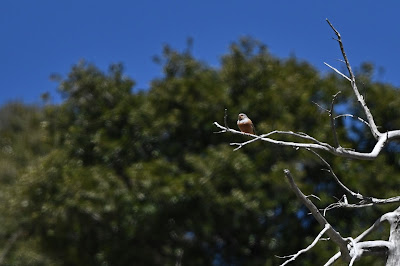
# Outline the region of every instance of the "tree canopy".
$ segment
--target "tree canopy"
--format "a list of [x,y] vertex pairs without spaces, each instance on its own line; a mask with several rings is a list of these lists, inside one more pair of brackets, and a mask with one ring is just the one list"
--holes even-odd
[[[61,80],[58,88],[64,99],[62,103],[33,106],[17,103],[6,104],[0,110],[0,178],[1,216],[0,247],[10,250],[1,260],[8,265],[275,265],[282,261],[274,255],[290,255],[308,244],[318,232],[313,219],[289,189],[283,173],[283,168],[289,168],[296,176],[298,185],[307,193],[317,195],[322,206],[343,195],[343,191],[322,168],[323,164],[313,155],[304,151],[280,147],[258,142],[236,151],[228,143],[243,140],[242,136],[215,134],[214,120],[223,123],[225,108],[229,127],[236,127],[237,114],[243,112],[250,116],[260,134],[276,129],[304,132],[332,144],[333,140],[328,113],[323,109],[331,104],[332,95],[342,91],[337,100],[341,112],[350,110],[361,115],[345,81],[334,74],[322,75],[311,65],[294,57],[283,59],[272,56],[266,46],[250,38],[243,38],[231,45],[228,53],[222,56],[220,67],[212,67],[194,57],[189,49],[181,52],[166,46],[157,60],[163,71],[162,77],[153,80],[148,91],[134,90],[135,81],[125,75],[122,64],[111,65],[106,73],[90,63],[81,62],[73,66],[68,76]],[[400,166],[399,147],[393,144],[373,163],[355,161],[326,155],[340,177],[352,188],[362,190],[364,194],[385,197],[397,195],[400,188],[397,178]],[[400,92],[391,85],[373,81],[373,64],[365,64],[357,70],[361,88],[378,123],[384,129],[400,128]],[[326,213],[344,233],[360,232],[372,224],[379,215],[392,208],[388,205],[359,210],[334,210]],[[368,129],[359,122],[344,118],[337,122],[342,145],[368,151],[374,143]],[[335,246],[318,246],[302,258],[302,265],[321,265],[337,250]],[[381,265],[380,259],[366,258],[363,263]]]

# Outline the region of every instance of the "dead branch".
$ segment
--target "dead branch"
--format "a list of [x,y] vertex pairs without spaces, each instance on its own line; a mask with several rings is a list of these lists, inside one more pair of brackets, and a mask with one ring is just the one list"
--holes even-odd
[[333,169],[329,163],[321,156],[316,152],[314,150],[308,149],[307,150],[311,152],[321,160],[328,168],[328,170],[327,170],[333,177],[338,184],[347,192],[354,197],[358,199],[364,200],[367,197],[365,197],[359,193],[356,193],[351,190],[342,183],[337,176],[333,170]]
[[340,146],[339,143],[336,131],[335,120],[333,115],[334,113],[334,103],[337,97],[341,92],[340,91],[334,95],[333,94],[333,98],[331,102],[331,106],[330,110],[328,110],[329,115],[331,123],[332,132],[334,141],[335,147],[339,147]]
[[231,143],[231,145],[236,145],[242,147],[255,141],[259,140],[283,146],[287,146],[295,148],[307,148],[321,150],[329,152],[340,157],[364,160],[372,160],[376,158],[387,144],[392,140],[400,138],[400,130],[394,130],[383,133],[385,134],[380,134],[380,136],[372,151],[370,152],[360,152],[341,147],[334,147],[327,143],[318,140],[310,136],[309,140],[311,138],[317,143],[309,143],[285,141],[273,139],[268,137],[273,134],[283,134],[297,136],[301,134],[288,131],[282,131],[276,130],[269,133],[257,136],[221,126],[218,122],[214,122],[214,125],[223,130],[215,133],[231,132],[230,133],[245,135],[254,138],[246,142],[240,143]]
[[285,168],[284,172],[289,182],[291,188],[294,192],[300,201],[309,209],[313,216],[318,222],[321,226],[326,227],[324,226],[329,225],[329,227],[326,232],[326,233],[339,247],[343,256],[346,261],[350,261],[351,257],[347,248],[347,243],[341,236],[338,232],[334,230],[327,220],[321,214],[318,209],[300,190],[295,183],[293,178],[289,170]]
[[[389,221],[391,224],[391,230],[397,230],[393,228],[393,224],[398,225],[400,214],[400,207],[393,212],[388,213],[384,215],[374,223],[371,227],[366,230],[355,239],[348,237],[349,238],[344,238],[332,228],[328,221],[323,217],[316,207],[301,191],[295,183],[290,171],[286,169],[284,172],[289,182],[291,188],[299,199],[310,211],[313,216],[325,230],[326,234],[340,247],[340,251],[331,258],[325,265],[330,265],[344,254],[343,258],[351,263],[348,265],[353,265],[354,261],[358,259],[362,256],[371,253],[378,253],[387,252],[393,249],[395,244],[389,240],[389,241],[378,240],[376,241],[369,241],[359,242],[365,237],[380,226],[383,221]],[[315,244],[300,251],[291,257],[290,261],[295,260],[299,255],[312,248]],[[323,233],[318,236],[318,240],[322,235]]]
[[[327,161],[315,151],[319,150],[328,152],[337,156],[348,158],[366,160],[371,160],[375,159],[389,142],[396,139],[400,139],[400,130],[392,130],[383,133],[379,131],[372,114],[368,107],[364,98],[359,92],[354,74],[344,49],[340,33],[334,27],[327,18],[327,22],[335,34],[337,38],[335,39],[338,43],[346,66],[348,71],[348,76],[326,63],[326,65],[338,74],[350,82],[354,93],[364,112],[366,120],[351,114],[344,114],[334,117],[334,102],[338,94],[334,95],[329,110],[323,108],[317,104],[317,106],[328,112],[330,117],[334,146],[303,133],[299,133],[291,131],[284,131],[276,130],[258,136],[242,132],[229,128],[227,124],[227,111],[225,108],[224,127],[214,121],[214,125],[221,130],[215,133],[224,133],[226,132],[248,136],[251,139],[240,143],[229,143],[233,146],[238,146],[233,150],[237,150],[253,142],[260,140],[277,145],[290,147],[298,149],[304,148],[312,152],[328,167],[328,171],[334,178],[337,183],[349,194],[358,200],[358,203],[349,203],[345,194],[338,202],[330,205],[324,209],[324,213],[329,210],[340,207],[353,208],[360,208],[380,204],[400,202],[400,196],[384,199],[380,199],[372,197],[367,197],[353,191],[347,187],[340,181]],[[400,265],[400,232],[398,229],[400,226],[400,207],[395,210],[380,217],[375,223],[356,238],[343,238],[339,232],[335,231],[319,210],[301,191],[295,183],[293,178],[289,170],[285,169],[284,172],[289,182],[291,188],[294,192],[299,200],[307,207],[313,216],[323,228],[323,229],[309,246],[293,255],[286,256],[280,258],[290,258],[281,265],[285,265],[294,260],[301,254],[306,252],[312,248],[322,236],[325,232],[339,247],[340,251],[330,258],[326,265],[332,265],[337,259],[341,257],[352,265],[358,259],[364,255],[374,253],[385,254],[389,254],[387,264],[391,266]],[[366,125],[370,130],[376,141],[374,146],[370,152],[361,152],[346,148],[341,147],[337,136],[335,120],[341,117],[351,117],[360,121]],[[378,227],[384,221],[390,222],[390,236],[388,241],[381,240],[360,242],[363,238]],[[289,136],[297,138],[297,141],[280,140],[279,136]]]
[[366,121],[359,117],[351,114],[342,114],[340,115],[339,115],[333,118],[335,119],[335,120],[342,117],[350,117],[358,120],[363,123],[369,127],[371,126]]
[[[265,135],[255,136],[251,136],[251,134],[244,133],[228,128],[225,122],[225,127],[224,127],[215,122],[213,123],[223,131],[217,133],[229,132],[237,134],[247,135],[253,137],[252,140],[242,143],[236,143],[230,144],[239,146],[237,149],[257,140],[260,140],[283,146],[289,146],[299,148],[309,148],[327,151],[335,155],[348,158],[367,160],[371,160],[376,158],[387,144],[389,142],[394,139],[400,138],[400,130],[394,130],[383,133],[379,132],[372,115],[363,97],[359,92],[356,83],[355,77],[344,49],[340,34],[328,20],[327,22],[335,33],[342,53],[343,58],[349,73],[350,77],[348,77],[335,68],[326,63],[326,65],[345,78],[350,81],[353,91],[365,114],[368,122],[364,122],[370,129],[373,135],[377,141],[372,151],[370,152],[359,152],[343,148],[337,145],[335,147],[311,137],[314,143],[307,143],[283,141],[270,138],[267,137],[275,133],[280,134],[290,134],[295,135],[295,133],[282,133],[285,131],[274,131]],[[226,113],[225,115],[225,120],[226,122]]]
[[333,70],[340,75],[346,79],[351,82],[351,79],[344,74],[342,73],[337,69],[328,64],[329,63],[324,62],[324,64]]
[[[388,250],[393,249],[393,244],[389,241],[367,241],[359,243],[360,241],[372,232],[376,230],[380,226],[383,221],[389,221],[392,226],[394,220],[398,217],[399,213],[399,208],[394,211],[395,212],[390,212],[383,215],[378,219],[377,219],[373,225],[363,232],[357,237],[353,241],[353,246],[349,246],[350,249],[355,246],[359,249],[363,249],[362,254],[374,252],[374,249],[380,249],[382,248]],[[341,257],[341,253],[340,251],[331,257],[325,265],[326,266],[332,265],[335,261]]]
[[350,76],[350,79],[351,85],[356,96],[363,109],[368,121],[370,126],[371,132],[375,138],[375,139],[379,140],[382,133],[379,132],[376,125],[373,117],[365,101],[364,102],[364,98],[359,92],[356,83],[355,76],[353,72],[350,64],[344,49],[343,43],[342,42],[340,33],[333,26],[327,18],[326,20],[327,22],[332,29],[335,33],[337,37],[337,40],[339,44],[342,54],[344,60]]
[[311,244],[306,248],[299,251],[295,254],[281,257],[279,256],[276,257],[281,258],[290,258],[280,265],[283,266],[287,264],[292,261],[296,260],[297,257],[302,254],[306,252],[316,245],[316,244],[320,239],[324,233],[328,230],[329,230],[330,226],[329,224],[326,224],[324,228],[317,236]]

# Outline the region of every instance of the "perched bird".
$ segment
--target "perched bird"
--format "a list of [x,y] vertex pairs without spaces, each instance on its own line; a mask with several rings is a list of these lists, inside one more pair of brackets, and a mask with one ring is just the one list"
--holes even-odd
[[241,112],[238,116],[238,119],[237,124],[241,132],[243,132],[255,135],[255,128],[252,122],[247,116],[246,114],[242,113]]

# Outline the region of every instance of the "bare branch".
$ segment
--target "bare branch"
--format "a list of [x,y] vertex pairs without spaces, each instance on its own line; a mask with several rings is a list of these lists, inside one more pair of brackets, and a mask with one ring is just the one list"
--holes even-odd
[[[253,138],[252,140],[244,143],[232,143],[231,145],[243,146],[257,140],[261,140],[278,145],[284,146],[288,146],[296,148],[305,148],[316,149],[326,151],[338,156],[349,158],[365,160],[372,160],[376,158],[380,153],[387,143],[394,139],[400,139],[400,130],[389,131],[384,134],[380,134],[380,136],[372,151],[368,153],[369,152],[359,152],[341,147],[334,147],[326,143],[319,141],[316,139],[303,133],[295,133],[288,131],[278,131],[278,130],[270,132],[270,133],[257,136],[250,134],[242,132],[222,126],[216,122],[213,123],[219,128],[222,129],[221,133],[224,132],[232,132],[230,133],[245,135]],[[296,136],[316,142],[317,143],[307,143],[284,141],[272,139],[267,137],[273,134],[286,134]]]
[[339,147],[340,146],[339,143],[336,131],[335,123],[333,115],[334,113],[334,101],[335,101],[337,97],[341,92],[340,91],[334,95],[333,94],[333,98],[331,102],[331,107],[329,111],[328,110],[329,114],[331,123],[332,132],[335,145],[335,147]]
[[330,169],[326,170],[333,176],[335,180],[343,189],[354,197],[360,200],[360,202],[353,204],[349,204],[345,194],[343,197],[344,201],[340,200],[338,202],[331,204],[324,209],[324,216],[327,211],[333,209],[342,207],[349,208],[360,208],[367,207],[375,205],[380,205],[400,202],[400,196],[393,197],[385,199],[381,199],[373,197],[367,196],[363,196],[362,194],[354,192],[345,186],[339,179],[336,175],[329,163],[325,160],[316,152],[310,149],[307,149],[315,155]]
[[382,134],[378,130],[373,117],[365,101],[363,96],[359,93],[356,83],[355,76],[351,68],[351,66],[348,59],[344,49],[340,34],[334,27],[327,18],[326,20],[327,22],[332,29],[335,33],[337,37],[337,40],[339,44],[342,54],[344,60],[350,76],[350,79],[351,85],[359,103],[360,103],[364,111],[366,116],[369,123],[371,132],[375,138],[376,139],[378,140]]
[[333,118],[336,119],[337,119],[341,117],[350,117],[356,119],[360,121],[369,127],[370,127],[369,123],[367,122],[361,118],[357,116],[350,114],[343,114],[339,115]]
[[[349,194],[359,201],[358,203],[349,203],[345,195],[335,203],[331,204],[323,210],[324,214],[323,216],[318,209],[309,198],[310,196],[319,199],[316,195],[305,196],[296,184],[289,170],[285,168],[284,172],[292,190],[293,190],[299,200],[306,206],[313,216],[323,228],[310,245],[294,254],[279,258],[288,259],[281,265],[285,265],[290,262],[294,261],[302,254],[312,249],[325,233],[326,233],[333,242],[338,245],[340,251],[330,258],[326,265],[332,265],[337,259],[341,257],[351,265],[358,259],[364,255],[370,253],[384,253],[390,251],[389,255],[393,255],[393,251],[395,244],[391,241],[398,241],[398,229],[400,217],[400,207],[393,212],[387,213],[381,217],[369,228],[354,239],[350,237],[344,238],[331,226],[324,216],[326,212],[332,209],[341,207],[352,208],[360,208],[380,204],[395,203],[400,202],[400,196],[384,199],[380,199],[372,197],[367,197],[353,191],[342,183],[336,175],[328,162],[315,151],[318,150],[326,151],[337,156],[348,158],[367,160],[375,159],[389,142],[396,139],[400,139],[400,130],[396,130],[388,131],[383,133],[379,131],[373,116],[366,103],[365,99],[360,93],[357,87],[355,76],[345,52],[340,33],[335,28],[328,19],[325,19],[334,32],[344,60],[340,61],[345,63],[348,72],[348,76],[326,62],[325,65],[350,82],[354,93],[366,116],[366,120],[351,114],[342,114],[334,117],[334,108],[335,101],[340,92],[334,95],[332,99],[329,111],[316,103],[315,104],[320,108],[329,113],[334,146],[330,145],[304,133],[298,133],[291,131],[284,131],[276,130],[258,136],[229,128],[227,121],[227,109],[225,109],[224,122],[224,127],[214,121],[214,125],[222,130],[214,133],[223,133],[228,132],[247,136],[251,138],[246,141],[238,143],[229,143],[233,146],[238,146],[233,150],[238,150],[246,145],[259,140],[277,145],[290,147],[298,149],[304,148],[311,152],[321,160],[328,169],[326,169],[333,177],[336,182]],[[337,134],[335,120],[342,117],[350,117],[358,120],[368,126],[376,141],[375,145],[370,152],[359,152],[354,150],[341,147]],[[386,219],[391,225],[389,241],[378,240],[361,242],[361,240],[380,225]],[[285,140],[287,136],[297,138],[295,141],[279,140],[283,135]]]
[[[390,219],[391,216],[393,212],[391,212],[386,214],[385,214],[375,221],[375,223],[370,227],[353,240],[353,243],[357,243],[360,241],[372,232],[378,228],[383,221]],[[323,266],[328,266],[333,264],[335,261],[341,257],[341,253],[339,250],[334,256],[330,258],[326,264]]]
[[313,101],[311,102],[313,103],[322,110],[329,113],[329,110],[326,109],[317,103]]
[[393,197],[386,199],[382,199],[370,197],[365,197],[365,200],[363,200],[358,203],[352,204],[341,202],[334,203],[325,208],[326,210],[327,211],[333,209],[342,207],[347,208],[361,208],[368,207],[376,205],[382,205],[386,204],[399,203],[400,201],[400,196],[395,196],[397,197]]
[[351,79],[344,74],[342,73],[337,69],[328,64],[329,63],[324,62],[324,64],[333,70],[340,75],[346,79],[351,82]]
[[306,196],[306,198],[312,197],[318,199],[320,201],[322,200],[317,196],[313,194]]
[[[327,220],[323,217],[316,206],[308,199],[306,197],[300,190],[295,183],[293,178],[289,170],[285,168],[284,172],[289,182],[291,188],[295,193],[299,200],[309,209],[313,216],[318,222],[321,226],[325,227],[327,224],[330,225]],[[326,232],[329,237],[338,245],[343,255],[345,260],[350,261],[351,259],[349,252],[347,248],[347,244],[345,240],[341,237],[339,233],[330,226],[329,227]]]
[[230,129],[227,122],[227,110],[225,107],[224,121],[225,129],[224,127],[221,131],[215,132],[213,132],[217,134],[222,133],[229,132]]
[[341,257],[341,252],[339,252],[337,253],[329,259],[327,263],[324,264],[324,266],[328,266],[333,265],[333,263]]
[[[275,130],[273,131],[262,135],[256,136],[252,134],[241,132],[240,133],[254,137],[254,138],[248,141],[241,143],[230,143],[231,146],[239,146],[233,150],[237,150],[244,146],[248,144],[256,141],[260,139],[265,141],[265,138],[270,136],[274,134],[289,135],[309,140],[321,145],[325,145],[325,144],[320,142],[316,139],[304,133],[298,133],[290,131],[283,131]],[[235,133],[240,131],[232,130],[230,128],[230,131]]]
[[227,123],[227,115],[228,117],[227,113],[227,109],[225,108],[224,123],[226,128],[230,128],[229,127]]
[[343,189],[354,197],[358,199],[365,199],[365,197],[359,193],[356,193],[351,190],[342,183],[337,176],[328,162],[323,158],[318,153],[313,150],[309,149],[306,149],[311,152],[316,156],[329,168],[328,172],[333,176],[335,180]]
[[327,230],[329,230],[330,226],[329,224],[326,224],[324,228],[317,236],[311,244],[306,248],[299,251],[295,254],[287,256],[282,257],[276,256],[279,258],[291,258],[287,260],[280,266],[283,266],[287,264],[292,261],[296,260],[297,257],[302,254],[308,251],[313,247],[315,246],[318,241]]
[[[327,143],[321,142],[311,137],[306,137],[304,135],[297,133],[288,133],[291,131],[280,131],[276,130],[267,134],[257,136],[221,126],[221,125],[216,122],[213,124],[222,129],[221,133],[224,132],[230,132],[235,134],[239,134],[251,137],[254,139],[245,143],[233,143],[230,145],[238,145],[243,146],[257,140],[260,140],[279,145],[283,146],[287,146],[297,148],[305,148],[316,149],[326,151],[338,156],[355,159],[366,160],[372,160],[376,158],[389,141],[400,138],[400,130],[395,130],[389,131],[384,134],[381,134],[372,151],[370,152],[359,152],[340,147],[335,148]],[[318,143],[306,143],[286,141],[277,140],[265,137],[277,133],[283,134],[284,133],[298,136],[312,140]]]

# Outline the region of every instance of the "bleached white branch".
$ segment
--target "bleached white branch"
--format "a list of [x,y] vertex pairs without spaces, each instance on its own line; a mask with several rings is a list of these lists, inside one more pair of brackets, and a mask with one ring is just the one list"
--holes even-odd
[[[335,33],[347,68],[350,76],[348,77],[327,63],[325,64],[352,83],[351,85],[358,101],[361,105],[367,118],[367,122],[360,118],[350,115],[342,115],[334,118],[335,119],[342,116],[350,116],[356,118],[367,125],[370,128],[371,132],[377,141],[371,152],[359,152],[343,148],[338,145],[338,142],[335,138],[335,147],[314,138],[305,134],[296,133],[288,131],[280,131],[276,130],[267,134],[256,136],[231,129],[226,125],[226,109],[225,112],[225,128],[216,122],[213,123],[222,130],[216,133],[232,132],[231,133],[246,135],[252,137],[251,140],[241,143],[232,143],[230,144],[238,146],[235,150],[239,149],[244,146],[255,141],[260,140],[283,146],[289,146],[297,148],[307,148],[327,151],[338,156],[356,159],[367,160],[371,160],[376,158],[389,141],[400,138],[400,130],[394,130],[383,133],[379,132],[372,115],[363,97],[359,92],[356,84],[355,77],[344,49],[340,33],[335,29],[331,23],[327,20],[328,23]],[[312,141],[314,143],[283,141],[270,138],[271,134],[282,134],[291,135]]]
[[[251,137],[252,139],[248,141],[241,143],[231,143],[231,145],[236,145],[242,147],[248,144],[259,140],[283,146],[287,146],[297,148],[305,148],[316,149],[326,151],[338,156],[343,157],[355,159],[368,160],[372,160],[376,158],[387,144],[389,142],[394,139],[400,139],[400,130],[394,130],[381,134],[372,151],[370,152],[360,152],[352,150],[347,149],[342,147],[334,147],[324,142],[318,140],[310,136],[306,135],[302,133],[296,133],[289,131],[282,131],[276,130],[269,133],[258,136],[242,132],[229,128],[224,127],[216,122],[214,122],[214,125],[223,130],[219,132],[228,132],[236,134],[245,135]],[[278,140],[270,138],[271,134],[283,134],[295,136],[315,142],[315,143],[298,142],[286,141]]]
[[330,68],[343,77],[349,81],[351,81],[351,79],[344,74],[342,73],[337,69],[328,64],[329,63],[324,62],[324,64]]
[[[300,190],[295,183],[290,171],[286,169],[284,172],[289,182],[291,188],[299,199],[310,211],[313,216],[324,229],[329,225],[326,231],[327,235],[340,247],[340,251],[331,258],[325,265],[330,265],[340,257],[343,255],[345,260],[350,261],[350,265],[353,265],[354,261],[359,258],[364,254],[373,252],[374,249],[384,249],[388,250],[392,249],[394,244],[389,241],[371,241],[359,242],[365,237],[379,226],[381,222],[386,220],[390,222],[392,228],[394,223],[400,215],[400,207],[393,212],[387,213],[378,219],[375,223],[356,238],[342,238],[339,233],[334,230],[326,219],[321,214],[316,207]],[[350,244],[346,244],[349,240]],[[343,201],[347,203],[347,200]],[[305,252],[301,252],[300,254]]]
[[346,261],[352,260],[347,247],[347,242],[343,239],[339,233],[331,227],[328,221],[322,216],[318,209],[301,191],[295,183],[293,178],[289,170],[285,168],[284,172],[289,182],[290,187],[294,192],[299,200],[307,207],[313,216],[321,226],[326,227],[326,225],[329,225],[328,229],[325,231],[332,241],[333,241],[339,246],[341,253]]
[[[334,146],[303,133],[298,133],[290,131],[282,131],[276,130],[258,136],[241,132],[237,130],[229,128],[227,124],[227,114],[226,109],[224,118],[225,126],[222,126],[216,122],[213,124],[222,131],[215,133],[229,133],[243,135],[250,137],[249,140],[239,143],[231,143],[232,146],[236,146],[235,151],[255,141],[263,141],[277,145],[298,148],[304,148],[313,152],[328,166],[330,172],[340,186],[348,193],[360,201],[354,204],[349,203],[345,195],[336,203],[329,205],[324,211],[339,207],[358,208],[380,204],[400,202],[400,196],[386,199],[381,199],[370,197],[366,197],[347,188],[339,179],[335,174],[332,168],[315,150],[319,150],[328,152],[337,156],[356,159],[367,160],[375,159],[389,142],[396,139],[400,139],[400,130],[394,130],[382,133],[378,129],[373,116],[367,105],[365,100],[358,90],[355,77],[344,49],[340,33],[334,27],[328,20],[326,20],[336,35],[343,58],[348,71],[348,76],[326,63],[327,66],[351,83],[352,89],[366,116],[366,120],[350,114],[344,114],[334,117],[333,113],[334,101],[337,95],[335,95],[332,101],[330,110],[324,110],[329,112],[334,139]],[[310,250],[325,233],[339,246],[340,252],[336,253],[325,265],[332,265],[338,258],[342,257],[351,265],[364,254],[374,252],[382,252],[382,250],[392,250],[394,245],[391,240],[387,241],[380,240],[376,241],[368,241],[360,242],[364,237],[377,228],[383,220],[387,220],[391,225],[391,238],[393,233],[399,224],[400,216],[400,207],[395,211],[384,215],[379,219],[375,223],[356,238],[343,238],[339,232],[335,231],[318,209],[300,190],[295,183],[290,171],[286,169],[285,174],[289,182],[291,188],[299,199],[310,211],[313,216],[323,228],[321,232],[307,248],[301,250],[295,254],[283,257],[290,258],[281,265],[284,265],[295,260],[298,256]],[[376,141],[375,145],[370,152],[361,152],[341,147],[337,138],[335,124],[335,120],[341,117],[351,117],[357,119],[368,126]],[[279,140],[279,136],[284,136],[297,137],[296,141]]]
[[400,202],[400,196],[395,196],[397,197],[386,198],[388,199],[382,199],[370,197],[366,197],[366,200],[361,200],[361,201],[357,203],[353,203],[353,204],[340,201],[335,203],[333,203],[328,206],[324,209],[324,212],[337,208],[361,208],[368,207],[376,205],[380,205],[396,203]]
[[310,149],[307,149],[320,159],[328,168],[328,170],[327,171],[332,175],[335,180],[343,189],[354,197],[361,200],[365,199],[365,197],[359,193],[356,193],[351,190],[342,183],[337,176],[334,171],[330,164],[321,156],[316,152]]
[[329,266],[333,265],[333,263],[341,257],[341,252],[339,252],[337,253],[328,260],[327,263],[324,264],[324,266]]
[[356,119],[360,121],[369,127],[370,127],[369,123],[361,118],[357,116],[350,114],[343,114],[339,115],[333,118],[336,119],[343,117],[350,117]]
[[[357,237],[351,242],[353,242],[353,246],[355,245],[360,245],[359,247],[364,249],[371,248],[371,246],[377,247],[384,247],[388,249],[392,249],[393,248],[393,244],[388,242],[389,241],[366,241],[361,243],[365,243],[367,244],[361,244],[363,245],[357,244],[364,238],[379,227],[383,221],[389,221],[392,225],[392,220],[396,219],[396,214],[397,216],[400,207],[395,210],[395,211],[387,213],[383,215],[378,219],[377,219],[373,225],[363,232]],[[341,257],[341,251],[339,251],[333,256],[332,256],[324,266],[328,266],[333,265],[334,262]]]
[[[237,150],[248,144],[260,139],[263,139],[272,135],[277,134],[285,135],[289,135],[305,139],[316,143],[321,145],[325,145],[316,139],[304,133],[298,133],[291,131],[284,131],[274,130],[274,131],[258,136],[248,141],[241,143],[230,143],[231,146],[239,146],[233,150]],[[254,135],[246,133],[243,134],[249,135],[254,137]],[[242,133],[244,132],[239,132]]]
[[306,198],[312,197],[318,199],[320,201],[322,200],[317,196],[313,194],[306,196]]
[[360,200],[360,202],[353,204],[349,204],[347,200],[343,201],[340,200],[336,203],[330,205],[324,209],[324,214],[328,210],[340,207],[353,208],[359,208],[366,207],[374,205],[377,205],[400,202],[400,196],[393,197],[385,199],[375,198],[376,197],[365,196],[359,193],[354,192],[347,187],[341,182],[328,162],[321,156],[316,152],[310,149],[307,149],[315,155],[328,167],[328,171],[334,178],[337,183],[348,193],[354,197]]
[[[346,79],[350,81],[354,92],[358,101],[363,109],[368,121],[371,132],[375,138],[375,139],[379,140],[382,134],[383,133],[380,133],[376,125],[373,117],[365,101],[363,96],[359,93],[356,83],[355,76],[353,72],[350,64],[344,49],[340,33],[333,26],[327,18],[326,20],[327,22],[332,29],[335,33],[342,53],[343,58],[349,73],[350,77],[350,78],[344,75],[339,72],[341,75],[346,77]],[[334,71],[338,72],[337,70]]]
[[327,223],[324,228],[322,230],[317,236],[311,244],[306,248],[299,251],[295,254],[281,257],[279,256],[276,257],[281,258],[290,258],[280,265],[283,266],[291,262],[292,261],[296,260],[297,257],[304,253],[308,251],[313,247],[314,247],[319,240],[322,236],[330,227],[329,223],[328,225]]
[[[390,241],[378,240],[373,241],[355,242],[357,240],[353,240],[352,246],[349,247],[352,258],[348,266],[353,265],[353,264],[356,260],[369,253],[376,253],[374,254],[380,253],[381,255],[394,248],[394,245]],[[338,252],[328,260],[329,261],[323,265],[325,266],[333,265],[333,264],[336,260],[340,258],[342,252]]]

